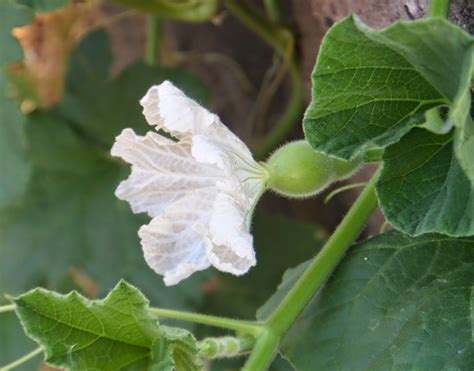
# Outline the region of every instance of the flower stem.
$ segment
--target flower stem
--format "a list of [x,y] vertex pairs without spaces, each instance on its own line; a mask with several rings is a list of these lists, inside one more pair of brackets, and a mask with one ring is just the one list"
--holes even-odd
[[160,38],[160,29],[161,23],[160,19],[156,16],[152,15],[147,15],[146,22],[147,27],[146,32],[146,36],[145,55],[144,59],[147,64],[152,66],[157,64],[158,60],[158,41]]
[[251,321],[237,320],[228,318],[189,312],[157,308],[150,308],[150,312],[155,314],[160,317],[169,318],[197,323],[217,327],[228,329],[253,335],[257,335],[261,332],[263,325],[257,322]]
[[10,370],[19,366],[25,363],[39,354],[43,351],[43,347],[40,347],[20,358],[2,367],[0,367],[0,371],[5,371]]
[[288,29],[273,22],[264,17],[247,5],[245,1],[239,0],[224,0],[223,3],[230,12],[246,26],[252,30],[273,47],[283,58],[288,51],[288,45],[293,45],[293,49],[291,52],[291,59],[289,63],[289,69],[293,87],[291,99],[280,119],[267,136],[255,151],[255,158],[260,159],[267,155],[273,149],[286,137],[297,122],[299,116],[303,110],[304,100],[302,92],[302,87],[300,67],[294,48],[294,42],[292,33]]
[[431,3],[429,9],[429,16],[432,17],[440,17],[447,18],[449,13],[449,7],[450,1],[448,0],[431,0]]
[[6,305],[0,306],[0,313],[14,311],[15,309],[15,305],[13,304],[9,305]]
[[253,351],[246,364],[245,370],[264,370],[270,363],[277,349],[280,340],[315,294],[319,290],[342,259],[349,248],[362,231],[377,205],[377,198],[375,192],[375,185],[379,172],[377,171],[367,185],[340,224],[322,249],[276,309],[265,324],[268,337],[260,336]]

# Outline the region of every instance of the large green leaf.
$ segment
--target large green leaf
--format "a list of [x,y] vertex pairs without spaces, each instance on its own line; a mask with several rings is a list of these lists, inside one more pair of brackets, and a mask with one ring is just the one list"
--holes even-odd
[[[340,157],[349,158],[372,146],[385,146],[395,142],[415,124],[423,122],[423,115],[426,110],[439,105],[452,105],[456,108],[469,92],[473,46],[473,38],[460,28],[440,18],[433,18],[411,22],[398,22],[381,31],[370,29],[353,17],[349,17],[333,26],[324,39],[313,75],[313,99],[305,114],[304,125],[306,137],[316,149]],[[460,121],[454,125],[460,126],[469,113],[467,109],[461,114],[451,115],[451,118]]]
[[418,128],[410,132],[397,143],[387,148],[385,152],[383,169],[377,185],[377,191],[379,202],[388,221],[397,228],[411,235],[418,235],[429,232],[437,232],[453,236],[467,236],[474,235],[474,187],[460,166],[458,160],[453,151],[453,134],[437,135]]
[[0,175],[0,207],[16,202],[23,194],[26,188],[30,172],[29,164],[25,154],[26,148],[24,133],[24,121],[23,116],[14,102],[7,97],[8,83],[6,75],[6,65],[22,59],[21,48],[11,34],[12,28],[32,22],[32,11],[24,7],[16,4],[12,1],[6,0],[0,2]]
[[[104,300],[91,301],[74,292],[64,296],[42,289],[37,288],[15,299],[16,311],[27,334],[41,344],[46,354],[46,361],[55,367],[66,367],[72,370],[117,370],[121,369],[134,370],[172,370],[175,363],[177,370],[187,371],[198,370],[200,366],[196,342],[190,333],[181,329],[161,328],[155,316],[151,315],[148,310],[148,300],[134,287],[122,281],[112,290]],[[183,344],[186,344],[187,351],[176,352],[173,348],[178,347],[184,348]]]
[[208,99],[207,90],[198,79],[183,69],[167,67],[152,67],[139,62],[127,68],[117,76],[111,79],[109,73],[112,61],[112,53],[106,31],[100,30],[91,35],[82,42],[73,54],[67,78],[65,95],[60,105],[60,110],[81,129],[88,138],[102,145],[106,148],[110,148],[115,138],[124,127],[132,127],[137,131],[143,133],[152,128],[146,124],[139,101],[151,86],[167,79],[172,81],[189,95],[202,104],[206,104]]
[[[142,65],[136,65],[130,68],[138,77],[134,80],[131,73],[126,81],[107,77],[107,68],[109,61],[103,61],[108,45],[103,32],[96,32],[85,40],[73,58],[74,71],[82,77],[87,84],[83,89],[68,83],[67,90],[68,100],[59,112],[38,112],[29,116],[26,126],[33,170],[32,180],[21,204],[14,207],[0,209],[0,293],[7,292],[17,294],[40,284],[48,288],[65,290],[73,287],[69,269],[74,267],[98,282],[101,292],[109,290],[120,278],[124,278],[141,288],[156,305],[178,308],[194,307],[201,296],[200,286],[208,273],[197,274],[177,287],[166,289],[161,278],[150,270],[144,261],[137,233],[140,226],[148,222],[146,215],[133,215],[128,204],[115,198],[114,192],[119,182],[125,178],[129,170],[109,154],[111,139],[126,126],[146,130],[137,101],[153,83],[158,83],[168,75],[158,67],[151,69]],[[78,97],[98,91],[111,93],[115,96],[120,107],[114,109],[112,99],[106,96],[95,96],[97,102]],[[196,86],[195,92],[205,90],[195,79],[185,80],[188,74],[181,75],[178,70],[172,70],[171,77],[180,76],[177,83],[187,80],[187,87]],[[84,69],[91,68],[101,69],[102,74],[96,74],[95,80],[77,67],[80,63],[76,59],[82,60]],[[84,123],[89,120],[100,127],[95,131]],[[96,50],[95,55],[80,52],[85,49]],[[120,121],[115,111],[120,111],[124,118]],[[109,109],[101,110],[101,104],[108,105]],[[85,57],[94,59],[86,63]],[[122,76],[130,74],[125,71]]]
[[[457,239],[439,235],[427,234],[417,238],[412,238],[397,232],[391,232],[358,244],[353,247],[325,286],[297,320],[283,341],[282,352],[298,370],[386,370],[432,370],[436,369],[455,370],[469,370],[474,364],[474,345],[471,333],[472,324],[470,302],[472,284],[474,280],[474,238]],[[285,280],[295,279],[302,273],[300,268],[285,276]],[[288,291],[284,281],[281,290]]]

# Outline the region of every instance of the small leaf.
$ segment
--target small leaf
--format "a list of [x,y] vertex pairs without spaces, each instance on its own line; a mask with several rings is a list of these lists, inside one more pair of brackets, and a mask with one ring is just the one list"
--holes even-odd
[[[157,319],[148,312],[148,301],[138,290],[122,280],[108,295],[104,300],[89,300],[74,291],[65,296],[39,288],[33,290],[15,299],[16,311],[27,334],[43,346],[46,354],[46,361],[55,367],[65,367],[75,370],[97,369],[102,370],[133,369],[154,369],[153,366],[159,364],[168,366],[156,370],[171,370],[170,364],[176,364],[176,370],[188,370],[180,366],[184,363],[199,364],[196,352],[177,352],[176,349],[182,349],[184,342],[188,348],[197,349],[194,338],[186,330],[176,329],[160,328]],[[158,354],[156,351],[158,342],[160,345]],[[199,370],[198,366],[189,370]]]
[[473,51],[474,39],[460,28],[445,20],[433,18],[411,22],[398,22],[381,31],[368,28],[356,18],[350,17],[338,23],[328,32],[323,42],[313,74],[313,100],[305,113],[304,125],[306,137],[317,150],[347,159],[374,146],[386,146],[397,141],[415,125],[423,122],[423,113],[436,106],[453,104],[453,110],[468,92],[468,85],[471,79],[470,66]]
[[437,135],[418,128],[410,132],[397,143],[387,148],[384,155],[384,165],[376,187],[380,205],[388,221],[399,230],[414,236],[430,232],[436,232],[454,236],[467,236],[474,235],[474,186],[461,168],[457,159],[453,152],[453,134]]
[[[199,350],[197,346],[196,340],[190,332],[180,328],[162,326],[165,337],[171,344],[170,348],[174,367],[179,371],[189,371],[200,370],[203,366],[201,361],[198,356]],[[157,355],[155,359],[160,359]],[[159,367],[157,370],[161,370]]]
[[135,288],[121,281],[103,301],[90,301],[74,291],[65,296],[41,289],[35,289],[13,300],[17,307],[17,313],[28,335],[41,344],[45,350],[47,362],[57,367],[69,367],[75,369],[85,369],[89,368],[114,370],[122,368],[149,356],[151,346],[154,340],[161,336],[157,320],[148,313],[148,302],[142,294]]
[[[474,362],[474,347],[472,342],[471,289],[474,278],[474,238],[457,239],[439,235],[427,234],[417,238],[412,238],[397,232],[390,232],[358,244],[353,247],[324,287],[297,320],[283,341],[282,353],[299,371],[326,370],[428,370],[441,369],[464,370],[471,369]],[[301,273],[299,269],[286,276],[286,280],[297,279]],[[282,290],[288,291],[287,285],[283,283]]]
[[[9,66],[9,77],[15,87],[16,99],[21,101],[22,112],[31,112],[39,107],[44,108],[54,107],[61,99],[64,89],[64,83],[68,60],[74,47],[85,34],[92,29],[97,22],[98,5],[74,3],[54,11],[37,13],[32,23],[15,28],[12,33],[23,48],[24,56],[23,60],[19,63]],[[54,1],[46,0],[47,5],[53,5]],[[33,1],[37,3],[43,1]]]

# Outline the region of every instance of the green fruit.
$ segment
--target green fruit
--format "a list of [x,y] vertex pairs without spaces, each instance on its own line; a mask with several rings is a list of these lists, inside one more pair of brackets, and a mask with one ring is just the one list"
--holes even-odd
[[303,140],[299,140],[285,145],[276,151],[269,159],[266,164],[269,172],[269,176],[268,187],[274,191],[280,194],[291,197],[307,197],[316,194],[336,180],[346,177],[354,172],[361,161],[344,161],[315,151],[307,141]]

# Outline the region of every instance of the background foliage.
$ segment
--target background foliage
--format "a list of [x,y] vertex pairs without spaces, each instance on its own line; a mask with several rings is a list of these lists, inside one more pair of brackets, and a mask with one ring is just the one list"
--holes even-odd
[[[148,305],[196,311],[237,318],[265,320],[269,318],[327,238],[322,227],[259,210],[252,224],[259,265],[246,276],[239,278],[207,270],[170,289],[145,265],[136,231],[149,218],[131,213],[129,206],[114,196],[114,190],[130,169],[108,153],[116,135],[127,126],[142,134],[148,130],[137,101],[150,86],[169,79],[204,106],[212,105],[212,91],[199,77],[175,63],[161,64],[136,61],[117,73],[113,72],[115,57],[108,33],[97,22],[71,42],[71,54],[65,53],[60,99],[48,105],[42,98],[38,82],[24,71],[29,53],[17,28],[31,23],[40,12],[50,12],[66,6],[69,1],[0,0],[0,271],[0,292],[14,297],[25,332],[45,346],[46,360],[56,367],[115,369],[200,369],[196,338],[227,333],[194,324],[178,330],[174,321],[157,321],[148,310]],[[350,369],[471,369],[474,364],[473,326],[474,236],[474,125],[472,119],[472,78],[474,70],[474,38],[449,21],[437,17],[411,22],[399,22],[382,30],[371,29],[353,15],[334,25],[324,38],[312,76],[312,98],[304,118],[305,135],[316,150],[345,159],[379,153],[382,170],[376,188],[379,204],[389,224],[397,229],[355,244],[329,280],[283,338],[280,354],[272,366],[275,370]],[[255,13],[261,29],[243,20],[275,48],[274,64],[262,86],[262,91],[274,89],[288,69],[296,87],[300,87],[293,36],[277,13],[269,12],[267,18]],[[167,18],[194,22],[211,20],[218,8],[216,2],[158,6],[145,2],[118,1]],[[0,365],[11,361],[35,346],[23,333],[17,318],[11,313],[0,314]],[[212,362],[212,370],[240,368],[242,359]],[[298,115],[302,101],[299,92],[288,105]],[[255,101],[263,107],[272,98],[259,93]],[[22,366],[26,370],[39,368],[38,358]],[[61,296],[48,290],[81,292]],[[289,205],[276,201],[284,212]],[[235,1],[224,1],[232,11]],[[0,305],[10,300],[1,296]]]

